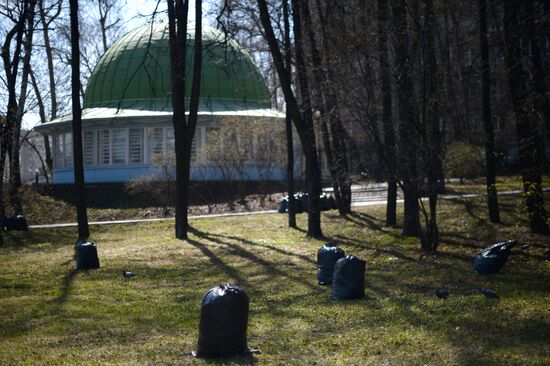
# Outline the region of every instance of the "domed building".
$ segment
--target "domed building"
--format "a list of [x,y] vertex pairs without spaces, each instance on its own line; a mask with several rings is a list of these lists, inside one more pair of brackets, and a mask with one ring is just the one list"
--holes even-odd
[[[82,116],[83,140],[83,157],[86,183],[124,182],[137,177],[154,173],[155,157],[170,156],[174,150],[168,33],[167,23],[149,24],[130,32],[114,43],[100,59],[89,80],[84,98]],[[284,114],[271,108],[270,95],[259,70],[250,55],[234,41],[226,38],[224,34],[210,27],[203,27],[203,56],[199,116],[193,142],[191,180],[215,180],[228,179],[206,155],[208,142],[220,144],[220,140],[211,139],[224,123],[252,124],[260,121],[284,129]],[[52,178],[54,183],[72,183],[74,179],[73,167],[72,120],[70,114],[36,127],[38,131],[51,137],[54,163]],[[258,167],[252,156],[247,160],[246,173],[240,176],[232,175],[232,179],[258,179]],[[185,74],[192,75],[193,31],[189,28],[187,69]],[[282,165],[272,169],[270,180],[283,179]],[[186,97],[190,97],[191,79],[186,84]],[[257,138],[242,143],[254,145],[262,142]]]

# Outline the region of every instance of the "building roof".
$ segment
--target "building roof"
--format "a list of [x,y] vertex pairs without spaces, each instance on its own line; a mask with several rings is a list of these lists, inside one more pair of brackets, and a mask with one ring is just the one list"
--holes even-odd
[[[128,33],[113,44],[101,58],[90,77],[84,99],[83,108],[108,108],[155,111],[171,111],[170,65],[167,22],[148,24]],[[221,32],[204,25],[203,30],[203,57],[200,105],[199,110],[203,112],[237,111],[241,110],[270,108],[270,96],[264,81],[256,65],[248,53]],[[194,39],[194,27],[189,27],[187,45],[186,75],[192,75],[192,62]],[[186,82],[186,95],[190,96],[191,78]]]

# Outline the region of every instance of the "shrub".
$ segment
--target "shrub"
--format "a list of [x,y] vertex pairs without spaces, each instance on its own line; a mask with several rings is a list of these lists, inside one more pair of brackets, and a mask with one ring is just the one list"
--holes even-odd
[[454,142],[447,147],[444,163],[445,176],[449,178],[459,178],[461,183],[463,183],[464,179],[472,179],[485,175],[485,165],[484,150],[479,146],[463,142]]

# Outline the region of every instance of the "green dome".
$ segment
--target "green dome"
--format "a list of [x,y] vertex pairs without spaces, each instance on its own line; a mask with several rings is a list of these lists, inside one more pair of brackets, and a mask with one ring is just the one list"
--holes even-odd
[[[90,77],[84,99],[83,108],[122,108],[159,111],[171,110],[170,62],[167,23],[157,23],[146,25],[128,33],[112,45],[101,58]],[[268,91],[260,72],[249,54],[222,33],[210,27],[203,27],[203,51],[202,74],[199,111],[233,111],[247,109],[259,109],[270,108],[270,99]],[[194,34],[188,35],[186,70],[186,98],[190,97]],[[188,33],[195,33],[190,27]]]

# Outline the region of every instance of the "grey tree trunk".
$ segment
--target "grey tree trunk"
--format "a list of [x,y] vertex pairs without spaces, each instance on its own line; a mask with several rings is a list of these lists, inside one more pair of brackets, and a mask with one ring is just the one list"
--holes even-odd
[[528,217],[530,224],[530,229],[532,233],[548,234],[549,230],[543,197],[541,173],[543,158],[541,153],[537,119],[536,106],[533,105],[533,96],[528,87],[529,77],[522,62],[522,50],[520,44],[522,36],[521,30],[525,28],[525,20],[526,16],[525,5],[522,1],[514,0],[505,0],[504,5],[504,25],[506,44],[506,60],[512,100],[516,119],[516,125],[522,177]]
[[189,111],[189,117],[185,117],[185,94],[187,38],[187,26],[189,2],[180,0],[168,0],[169,34],[171,73],[173,120],[175,139],[176,167],[176,198],[175,237],[183,240],[187,239],[188,226],[189,186],[192,140],[195,132],[198,115],[202,61],[202,0],[196,0],[196,7],[195,35],[193,61],[193,71]]
[[315,139],[315,135],[311,118],[303,117],[295,97],[285,65],[283,57],[273,29],[267,5],[266,0],[257,0],[260,16],[260,20],[265,33],[264,35],[269,47],[274,62],[284,95],[287,108],[289,110],[301,142],[305,158],[306,172],[306,183],[309,196],[308,228],[307,235],[313,237],[322,237],[319,203],[319,195],[321,191],[320,172]]
[[404,220],[402,234],[406,236],[413,236],[420,237],[421,233],[419,214],[417,164],[417,143],[418,137],[415,130],[416,122],[416,114],[414,106],[414,91],[410,66],[410,61],[407,42],[408,36],[407,14],[404,5],[400,0],[393,4],[393,20],[395,31],[394,38],[395,58],[397,77],[396,86],[397,90],[399,114],[400,155],[401,173],[403,182],[402,186],[404,197]]
[[[285,126],[287,153],[287,180],[288,202],[288,224],[290,228],[296,228],[296,201],[294,197],[295,190],[294,177],[294,150],[293,141],[292,120],[290,112],[287,108],[285,118]],[[290,25],[290,19],[288,5],[288,0],[283,0],[284,41],[284,48],[285,64],[288,80],[291,80],[292,55],[291,54]]]
[[378,47],[380,70],[382,101],[382,120],[384,135],[384,143],[386,152],[387,174],[387,194],[386,221],[385,225],[389,227],[396,225],[397,219],[396,211],[397,189],[397,176],[395,145],[395,135],[392,117],[392,94],[390,74],[390,67],[388,57],[388,38],[387,34],[389,29],[388,12],[388,4],[387,0],[378,0],[378,10],[377,14],[378,20]]
[[72,122],[73,144],[74,175],[77,198],[76,204],[78,229],[78,240],[87,240],[89,236],[89,231],[84,189],[83,149],[82,148],[82,132],[80,94],[81,83],[80,80],[80,52],[79,37],[78,0],[70,0],[71,38],[71,68],[72,72],[71,81],[72,107]]
[[494,223],[500,222],[498,199],[496,184],[496,157],[494,139],[494,133],[491,114],[490,87],[490,74],[489,53],[487,23],[487,4],[486,0],[479,0],[480,38],[481,61],[482,71],[482,100],[483,122],[485,134],[486,181],[487,201],[490,221]]

